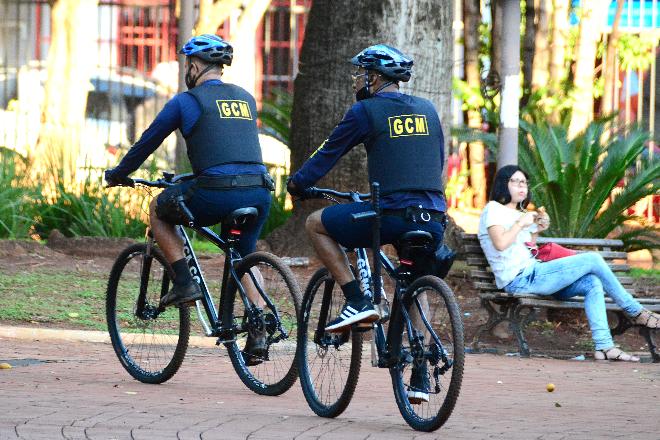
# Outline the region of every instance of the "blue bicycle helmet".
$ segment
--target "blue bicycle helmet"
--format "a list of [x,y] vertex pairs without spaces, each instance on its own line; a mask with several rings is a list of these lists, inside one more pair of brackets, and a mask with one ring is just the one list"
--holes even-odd
[[195,56],[209,63],[231,65],[233,56],[233,48],[229,43],[218,36],[210,34],[205,34],[192,37],[178,53],[188,56]]
[[412,72],[413,60],[409,58],[397,49],[384,44],[378,44],[366,48],[351,59],[351,63],[364,69],[377,71],[386,77],[394,81],[401,81],[405,82],[409,81]]

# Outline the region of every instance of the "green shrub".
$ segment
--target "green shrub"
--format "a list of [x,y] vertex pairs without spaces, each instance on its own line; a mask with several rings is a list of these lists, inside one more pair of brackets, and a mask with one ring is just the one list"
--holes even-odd
[[19,170],[26,168],[26,161],[19,154],[0,147],[0,238],[24,238],[29,236],[33,217],[35,213],[34,208],[35,201],[39,199],[39,188],[29,186]]
[[64,235],[71,236],[130,237],[137,238],[143,236],[145,226],[142,220],[137,217],[139,213],[129,213],[119,197],[119,190],[110,190],[104,189],[100,178],[95,181],[89,175],[76,191],[68,188],[60,181],[57,185],[56,193],[51,201],[42,200],[36,208],[38,213],[35,224],[35,230],[42,238],[46,238],[53,229],[59,229]]

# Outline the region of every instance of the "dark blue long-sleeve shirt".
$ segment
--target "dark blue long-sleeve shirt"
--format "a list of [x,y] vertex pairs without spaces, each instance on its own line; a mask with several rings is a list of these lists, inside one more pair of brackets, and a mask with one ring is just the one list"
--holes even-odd
[[[366,141],[372,129],[369,119],[362,103],[357,102],[347,111],[342,120],[335,128],[330,135],[293,176],[292,180],[295,185],[302,189],[312,186],[333,168],[337,161],[354,147]],[[426,191],[401,191],[384,196],[381,200],[382,207],[386,209],[400,209],[412,206],[420,206],[426,209],[441,211],[446,211],[446,203],[444,195],[440,192]],[[395,92],[387,92],[378,94],[384,97],[397,97],[402,94]],[[444,159],[444,141],[442,133],[438,147],[441,151]]]
[[[119,177],[127,176],[137,170],[140,166],[161,144],[172,132],[179,129],[184,136],[188,135],[203,112],[195,98],[186,93],[176,94],[170,101],[168,101],[150,125],[123,158],[118,166],[112,170],[112,176]],[[255,164],[222,164],[207,169],[202,172],[203,175],[214,175],[257,174],[266,173],[265,165]],[[197,87],[203,87],[204,85],[221,84],[221,80],[210,80]]]

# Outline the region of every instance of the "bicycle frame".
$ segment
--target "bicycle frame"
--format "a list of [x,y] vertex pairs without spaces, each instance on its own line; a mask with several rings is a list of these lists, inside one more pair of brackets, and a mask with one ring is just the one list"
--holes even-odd
[[[381,301],[381,289],[380,268],[384,269],[388,276],[395,281],[394,295],[392,300],[390,322],[396,322],[399,313],[403,314],[403,320],[411,347],[418,344],[415,338],[416,331],[413,326],[410,315],[404,306],[406,301],[410,301],[405,295],[408,284],[408,273],[397,269],[380,248],[380,212],[378,183],[373,183],[372,188],[372,211],[352,215],[355,221],[368,220],[373,220],[372,255],[378,255],[379,264],[374,264],[373,277],[366,248],[355,248],[358,280],[362,291],[373,299],[374,304],[379,305]],[[372,365],[382,368],[388,368],[394,366],[399,360],[400,346],[392,346],[393,341],[400,341],[395,332],[402,330],[390,324],[386,336],[382,319],[374,322],[372,343],[376,353],[372,352]],[[437,335],[431,326],[419,300],[415,298],[415,304],[423,324],[439,349],[440,358],[447,363],[446,351]],[[315,342],[320,343],[320,335],[326,334],[322,325],[328,314],[329,299],[332,294],[332,288],[326,288],[322,308],[320,312],[319,327],[316,332]],[[350,199],[354,202],[361,201],[359,193],[349,193]],[[330,338],[326,343],[338,342]],[[334,195],[343,196],[335,191]]]
[[[225,259],[221,284],[218,308],[216,309],[198,260],[194,251],[189,237],[183,225],[177,225],[176,230],[183,240],[183,252],[191,274],[194,280],[199,284],[203,294],[203,299],[196,302],[196,311],[206,336],[219,338],[217,344],[234,341],[236,333],[245,330],[233,325],[233,314],[231,306],[235,298],[230,296],[229,285],[230,278],[235,282],[247,313],[253,310],[244,287],[237,274],[234,265],[243,258],[234,248],[235,240],[231,234],[226,241],[208,227],[197,227],[192,224],[192,216],[191,221],[189,227],[221,249],[225,254]],[[249,275],[255,287],[266,305],[275,316],[279,316],[277,308],[263,290],[252,271],[249,271]],[[175,182],[164,180],[153,182],[135,178],[134,182],[146,186],[167,187]],[[142,276],[148,276],[151,265],[150,261],[143,261]],[[138,311],[144,308],[144,296],[145,292],[141,292],[138,301]],[[288,336],[278,319],[277,323],[278,329],[283,337]],[[147,234],[149,247],[153,246],[154,239],[149,230]],[[167,283],[163,283],[161,297],[167,293]]]

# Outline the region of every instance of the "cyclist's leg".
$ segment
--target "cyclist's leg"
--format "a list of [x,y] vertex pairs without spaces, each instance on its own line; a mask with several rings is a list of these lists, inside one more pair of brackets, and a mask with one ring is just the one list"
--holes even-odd
[[183,223],[185,220],[179,211],[177,198],[181,195],[186,193],[192,181],[165,189],[150,205],[150,224],[155,239],[174,271],[173,287],[162,299],[162,305],[173,304],[177,305],[189,303],[202,298],[201,289],[193,279],[183,252],[183,241],[176,230],[175,225]]
[[350,269],[347,257],[341,246],[349,248],[371,247],[371,222],[364,222],[356,223],[352,221],[351,214],[370,210],[370,203],[352,203],[335,205],[316,212],[308,217],[306,228],[317,254],[339,285],[346,299],[346,303],[337,318],[330,322],[326,329],[330,331],[342,331],[350,325],[362,321],[373,321],[378,319],[378,315],[369,299],[364,296]]

